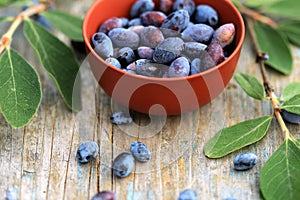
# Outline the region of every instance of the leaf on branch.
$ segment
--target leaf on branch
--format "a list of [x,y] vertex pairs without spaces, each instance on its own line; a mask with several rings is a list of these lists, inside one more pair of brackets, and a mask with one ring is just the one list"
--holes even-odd
[[265,199],[279,200],[283,199],[288,200],[293,200],[300,199],[300,148],[298,144],[288,138],[273,155],[269,159],[264,165],[261,170],[260,181],[260,188]]
[[266,64],[276,70],[286,75],[291,73],[293,64],[293,59],[290,48],[289,44],[277,30],[271,27],[258,22],[256,22],[254,26],[259,47],[261,52],[267,53],[270,57],[270,59],[266,61]]
[[258,141],[264,137],[266,133],[269,128],[272,118],[271,116],[267,116],[259,118],[250,120],[242,122],[231,127],[225,128],[220,131],[212,138],[207,143],[204,148],[204,152],[207,157],[212,158],[219,158],[224,156],[232,152],[254,143]]
[[57,11],[49,11],[51,10],[47,11],[40,14],[44,16],[51,22],[51,24],[68,37],[73,40],[78,41],[83,41],[82,32],[82,26],[83,20],[80,18],[76,16],[71,15],[63,12]]
[[263,100],[264,98],[264,89],[263,85],[259,82],[257,78],[248,74],[241,73],[235,75],[235,79],[245,92],[250,96],[254,98],[259,100]]
[[280,31],[285,35],[287,36],[290,42],[298,46],[300,46],[300,21],[292,21],[288,20],[288,21],[281,22],[279,25],[279,31]]
[[296,95],[300,94],[300,82],[294,82],[289,84],[284,88],[284,89],[282,93],[281,98],[282,101],[286,101],[290,99]]
[[41,85],[38,74],[34,68],[28,63],[17,52],[13,51],[15,50],[7,49],[0,59],[0,107],[3,114],[8,123],[12,125],[15,128],[19,128],[24,126],[29,123],[37,111],[41,101],[42,96]]
[[276,17],[282,17],[292,19],[300,19],[299,11],[300,5],[300,1],[298,0],[291,0],[285,1],[287,0],[281,0],[283,1],[274,2],[273,4],[266,6],[265,5],[262,9],[262,11],[268,14],[272,15]]
[[289,112],[300,115],[300,94],[293,96],[292,98],[284,102],[280,107],[280,109],[284,109],[288,111]]
[[57,38],[44,28],[37,23],[30,19],[26,19],[24,23],[24,33],[27,39],[34,50],[43,66],[51,77],[63,98],[67,106],[74,111],[79,111],[81,108],[81,86],[79,85],[80,81],[77,80],[80,79],[79,69],[79,65],[71,49],[68,47]]

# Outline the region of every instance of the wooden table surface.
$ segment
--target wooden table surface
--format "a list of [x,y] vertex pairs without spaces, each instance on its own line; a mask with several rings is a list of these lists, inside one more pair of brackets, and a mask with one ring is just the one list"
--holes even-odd
[[[96,84],[90,71],[87,62],[82,59],[83,95],[83,110],[78,113],[73,113],[65,106],[52,81],[42,69],[37,59],[20,30],[15,34],[13,46],[32,64],[37,68],[41,77],[43,92],[43,98],[42,103],[37,113],[29,125],[20,129],[13,129],[5,122],[4,118],[0,113],[0,199],[4,199],[8,189],[17,195],[19,199],[56,199],[89,199],[99,191],[106,190],[115,191],[119,199],[176,199],[181,191],[188,188],[195,189],[201,199],[224,199],[231,197],[240,200],[250,199],[252,200],[261,199],[259,189],[259,179],[261,167],[278,147],[284,139],[276,120],[272,121],[271,127],[266,137],[259,142],[223,158],[214,160],[206,158],[203,153],[204,145],[218,130],[244,120],[272,113],[270,103],[262,103],[247,96],[233,79],[222,93],[209,104],[193,112],[178,116],[174,116],[150,121],[147,115],[135,114],[133,124],[120,126],[112,125],[109,119],[115,105],[111,100]],[[116,178],[112,173],[111,167],[112,161],[119,153],[129,150],[130,143],[137,140],[146,143],[152,151],[153,156],[150,162],[145,164],[137,163],[133,174],[123,179]],[[289,82],[300,81],[300,48],[293,47],[294,66],[293,73],[289,76],[283,76],[272,70],[268,70],[269,77],[278,94]],[[260,72],[255,62],[250,40],[247,35],[236,72],[245,72],[256,76],[260,79]],[[75,158],[77,149],[80,144],[89,140],[97,141],[100,147],[99,156],[93,162],[83,165],[78,163]],[[250,151],[258,155],[259,162],[253,169],[245,172],[234,171],[232,162],[235,154]],[[58,9],[70,11],[82,16],[93,0],[78,1],[59,1]],[[299,137],[300,125],[287,125]],[[14,10],[1,8],[0,13],[12,14]],[[0,30],[1,35],[6,30],[7,26],[2,26]],[[61,34],[60,39],[68,41]]]

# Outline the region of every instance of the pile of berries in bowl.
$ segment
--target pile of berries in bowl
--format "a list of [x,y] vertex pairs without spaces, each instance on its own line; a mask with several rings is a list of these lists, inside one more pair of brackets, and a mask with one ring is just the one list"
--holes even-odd
[[106,93],[119,103],[129,108],[143,113],[172,115],[191,111],[208,103],[220,94],[231,78],[238,61],[244,37],[244,26],[242,18],[237,10],[230,1],[222,0],[218,1],[200,0],[131,0],[127,1],[105,0],[95,2],[88,11],[84,20],[83,29],[83,35],[89,54],[88,58],[95,77]]

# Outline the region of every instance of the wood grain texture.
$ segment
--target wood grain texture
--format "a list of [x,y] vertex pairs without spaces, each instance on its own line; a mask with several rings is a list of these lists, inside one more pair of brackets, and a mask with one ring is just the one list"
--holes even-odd
[[[16,32],[13,47],[23,55],[36,67],[40,74],[43,88],[43,100],[38,112],[29,125],[20,129],[12,129],[0,114],[0,199],[4,199],[7,189],[11,190],[21,199],[39,199],[56,200],[89,199],[100,190],[112,190],[116,192],[119,199],[150,199],[176,199],[180,191],[188,188],[195,189],[201,199],[224,199],[228,197],[233,197],[237,199],[261,199],[258,185],[261,166],[265,163],[270,156],[280,145],[284,139],[276,120],[273,120],[267,136],[257,143],[249,146],[220,159],[212,160],[205,157],[203,153],[204,145],[218,130],[244,120],[273,113],[269,103],[262,103],[247,96],[233,79],[220,96],[207,105],[193,112],[178,116],[173,116],[166,118],[151,118],[138,112],[134,116],[134,124],[119,126],[110,124],[109,118],[113,111],[120,109],[96,84],[89,69],[87,62],[83,60],[81,71],[83,83],[83,111],[74,114],[67,109],[50,78],[44,72],[21,32]],[[120,153],[129,150],[130,143],[134,141],[141,141],[147,144],[152,152],[152,158],[150,162],[145,164],[137,163],[133,174],[126,178],[120,179],[113,176],[111,168],[113,159]],[[268,74],[277,94],[289,83],[295,81],[300,81],[300,49],[293,46],[294,68],[293,73],[289,76],[283,76],[269,69]],[[260,79],[260,72],[256,64],[249,39],[246,38],[236,72],[250,73]],[[83,165],[79,164],[75,158],[77,149],[80,144],[90,140],[97,141],[100,147],[99,156],[91,163]],[[251,151],[258,155],[260,161],[252,170],[244,172],[233,171],[232,161],[235,155],[245,151]],[[58,7],[64,10],[71,10],[82,15],[93,1],[69,1],[59,1]],[[299,138],[300,126],[288,124],[289,129]],[[14,10],[6,10],[0,9],[0,13],[14,13]],[[67,41],[64,36],[58,35],[61,39]],[[0,31],[5,31],[5,26]]]

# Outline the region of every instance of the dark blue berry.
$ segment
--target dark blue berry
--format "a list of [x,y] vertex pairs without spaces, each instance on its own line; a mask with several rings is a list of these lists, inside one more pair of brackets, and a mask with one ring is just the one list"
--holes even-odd
[[124,23],[122,19],[121,18],[113,17],[111,18],[110,18],[103,22],[99,28],[98,32],[102,32],[106,34],[108,34],[112,29],[117,28],[121,28],[123,27],[123,23]]
[[135,18],[131,20],[128,22],[128,25],[129,27],[134,26],[142,25],[142,22],[140,18]]
[[256,155],[248,152],[249,153],[242,153],[238,155],[234,158],[233,165],[234,163],[234,169],[240,171],[248,170],[254,167],[258,161],[258,159]]
[[96,142],[90,141],[88,142],[86,142],[80,145],[77,151],[76,157],[80,163],[87,163],[91,161],[92,160],[97,157],[99,150],[98,144]]
[[130,30],[123,28],[113,28],[108,34],[114,45],[114,47],[118,47],[120,48],[125,47],[129,47],[133,49],[135,49],[138,47],[139,43],[139,35],[136,33]]
[[165,73],[166,74],[168,67],[167,65],[156,63],[150,60],[146,59],[140,59],[136,61],[127,66],[128,71],[129,70],[132,70],[136,72],[136,74],[151,77],[164,77]]
[[208,44],[212,38],[214,33],[214,29],[212,27],[205,24],[189,24],[187,28],[182,32],[183,37],[188,39],[189,38],[190,38],[197,42],[201,43]]
[[175,77],[184,77],[189,75],[190,71],[190,66],[188,60],[184,57],[180,57],[178,58],[172,62],[169,68],[168,75],[168,77],[172,78]]
[[193,0],[176,0],[173,5],[173,10],[180,10],[182,9],[187,10],[190,16],[193,15],[193,14],[195,10],[195,4]]
[[287,110],[283,109],[281,111],[281,115],[284,120],[284,121],[294,124],[300,124],[300,115],[286,111]]
[[133,18],[139,17],[142,13],[149,11],[152,11],[153,10],[155,5],[153,1],[151,0],[137,0],[133,5],[131,8],[130,13],[130,17]]
[[218,14],[215,9],[208,5],[198,5],[196,8],[195,14],[194,17],[195,23],[203,23],[207,24],[211,26],[215,26],[217,25],[219,21]]
[[118,60],[122,61],[120,62],[123,63],[129,64],[131,63],[136,59],[135,55],[134,50],[128,47],[124,47],[120,49],[118,53]]
[[134,169],[134,158],[130,153],[124,152],[120,154],[114,159],[112,169],[113,167],[113,172],[116,176],[121,178],[126,177],[130,174],[131,174]]
[[109,64],[115,67],[120,69],[121,68],[121,64],[120,63],[116,58],[110,57],[105,60],[108,64]]
[[133,142],[132,144],[131,142],[130,150],[133,155],[135,159],[141,162],[148,162],[151,158],[151,152],[147,146],[141,142]]
[[144,26],[149,26],[151,25],[159,27],[164,22],[167,17],[165,14],[159,11],[150,11],[143,13],[140,17],[141,21]]
[[110,119],[111,123],[116,124],[127,124],[132,122],[132,119],[129,113],[127,113],[120,111],[121,112],[116,112],[111,115]]
[[167,16],[166,20],[162,23],[161,28],[165,28],[172,29],[172,30],[181,32],[182,31],[187,27],[190,21],[190,17],[188,13],[188,11],[184,10],[179,10],[174,12],[173,12]]
[[187,190],[182,191],[179,196],[178,199],[179,200],[197,200],[198,198],[196,191],[189,189],[185,189]]
[[113,45],[111,39],[105,34],[101,32],[97,32],[99,33],[95,33],[92,37],[92,40],[91,38],[94,48],[94,49],[101,57],[105,59],[109,57],[113,56]]
[[154,51],[153,56],[153,60],[158,63],[165,64],[171,63],[173,61],[180,55],[184,47],[183,48],[184,43],[182,39],[178,37],[169,37],[171,38],[167,38],[159,44],[157,46]]
[[115,193],[111,191],[102,191],[93,196],[91,200],[116,200],[117,198]]

